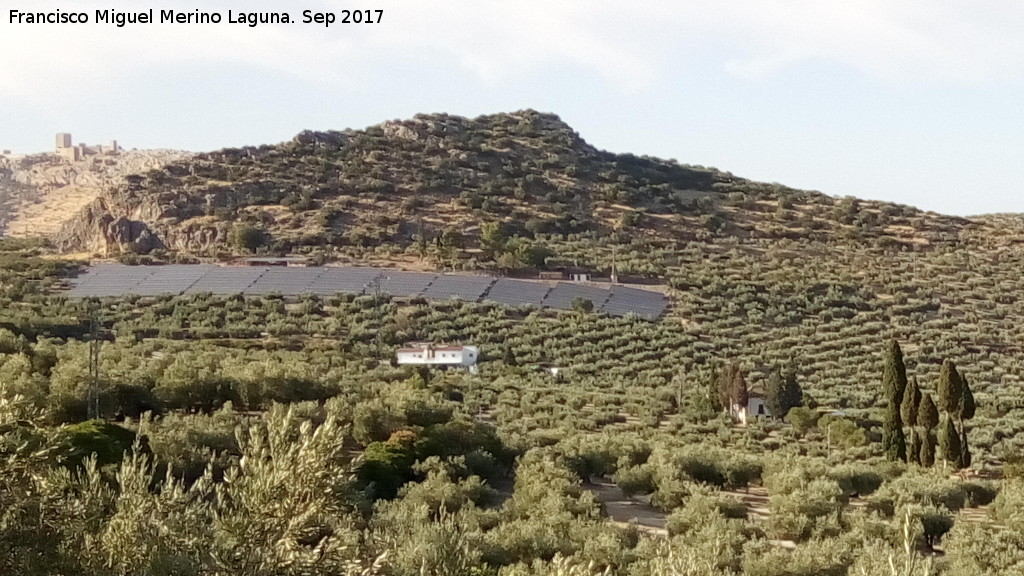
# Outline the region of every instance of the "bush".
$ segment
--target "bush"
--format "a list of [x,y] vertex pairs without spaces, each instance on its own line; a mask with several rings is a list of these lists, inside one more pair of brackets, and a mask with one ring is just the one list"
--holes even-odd
[[229,234],[228,241],[234,247],[250,251],[254,251],[260,247],[264,246],[269,243],[269,239],[266,233],[262,230],[251,225],[245,224],[237,224],[231,230]]
[[62,444],[64,449],[62,460],[66,466],[75,467],[80,466],[83,460],[94,454],[98,465],[102,466],[120,462],[125,452],[131,450],[137,435],[132,431],[116,425],[99,420],[91,420],[62,428],[58,436],[58,442]]
[[657,489],[652,472],[649,466],[645,465],[623,467],[618,469],[613,479],[617,486],[622,490],[625,495],[630,496],[638,494],[648,494],[652,493]]
[[956,511],[963,507],[968,494],[960,482],[950,479],[939,470],[928,470],[917,472],[911,472],[884,484],[872,497],[873,506],[891,515],[902,506],[911,505],[920,505],[942,507],[951,511]]
[[811,408],[803,407],[795,407],[790,410],[785,419],[792,427],[795,433],[801,437],[817,426],[819,415],[817,411]]

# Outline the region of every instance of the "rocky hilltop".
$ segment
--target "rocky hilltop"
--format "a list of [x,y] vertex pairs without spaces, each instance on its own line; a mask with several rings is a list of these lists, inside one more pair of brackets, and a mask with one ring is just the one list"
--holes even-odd
[[183,160],[189,157],[190,153],[168,150],[123,150],[118,152],[90,156],[81,161],[70,161],[56,154],[40,154],[21,157],[0,156],[0,234],[12,237],[51,236],[57,233],[63,225],[91,202],[103,195],[104,191],[123,182],[128,174],[143,174],[171,162]]
[[827,250],[827,243],[848,242],[881,250],[932,250],[957,246],[977,231],[978,223],[890,203],[843,198],[744,179],[717,169],[655,158],[605,152],[590,145],[557,116],[530,110],[470,118],[442,114],[420,115],[359,130],[304,132],[281,144],[227,149],[177,158],[156,168],[110,179],[102,195],[90,199],[53,236],[60,250],[108,255],[163,253],[224,256],[243,253],[304,253],[330,259],[406,261],[434,266],[511,270],[519,268],[582,268],[605,274],[613,269],[636,276],[657,276],[680,262],[678,254],[693,242],[725,248],[729,242],[811,242],[811,250]]

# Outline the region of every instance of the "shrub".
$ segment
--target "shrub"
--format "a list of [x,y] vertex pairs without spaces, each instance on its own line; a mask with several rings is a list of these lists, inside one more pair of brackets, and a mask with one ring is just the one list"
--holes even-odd
[[136,434],[132,431],[116,425],[99,420],[91,420],[85,422],[69,425],[63,428],[58,435],[58,442],[62,444],[64,448],[62,459],[66,466],[75,467],[81,465],[82,461],[95,453],[97,464],[101,466],[120,462],[125,452],[131,449],[136,438]]

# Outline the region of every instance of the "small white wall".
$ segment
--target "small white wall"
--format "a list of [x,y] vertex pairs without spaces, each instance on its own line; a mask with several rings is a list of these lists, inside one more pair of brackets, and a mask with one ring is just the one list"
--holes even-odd
[[445,365],[460,366],[470,368],[477,364],[479,352],[475,346],[467,346],[459,350],[436,350],[418,349],[414,351],[400,351],[396,353],[397,364],[432,365]]
[[770,416],[768,409],[763,398],[755,397],[750,397],[748,400],[748,404],[747,409],[748,419],[760,417],[764,418]]
[[730,409],[731,415],[742,425],[746,425],[751,421],[758,418],[765,418],[771,416],[763,398],[750,396],[746,405],[733,404]]

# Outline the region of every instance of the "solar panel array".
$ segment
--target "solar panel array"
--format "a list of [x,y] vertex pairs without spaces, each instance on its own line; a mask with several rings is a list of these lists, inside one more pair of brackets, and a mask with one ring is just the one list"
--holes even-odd
[[[382,271],[383,275],[380,280],[380,291],[383,293],[401,297],[408,297],[422,295],[437,277],[437,274],[411,272],[393,271]],[[368,291],[371,289],[377,289],[368,285]]]
[[146,267],[136,267],[117,264],[106,264],[90,268],[89,272],[74,280],[71,295],[76,297],[101,296],[118,296],[132,293],[135,286],[155,272],[154,268]]
[[475,302],[479,300],[495,282],[496,278],[481,276],[455,275],[441,275],[436,277],[423,292],[424,297],[441,300],[455,298]]
[[542,306],[551,308],[562,309],[571,309],[573,301],[579,298],[592,301],[594,310],[599,310],[608,298],[610,294],[609,290],[585,285],[580,285],[568,283],[559,283],[549,292],[542,303]]
[[322,275],[323,268],[290,268],[274,267],[265,269],[263,273],[244,292],[248,294],[268,294],[275,293],[292,295],[312,293],[311,285]]
[[205,265],[165,265],[167,266],[151,267],[154,272],[133,287],[132,293],[144,296],[153,296],[165,294],[182,294],[215,267]]
[[521,305],[532,305],[541,307],[545,297],[551,289],[549,285],[541,283],[499,278],[487,293],[484,299],[510,306],[517,307]]
[[581,284],[561,282],[553,286],[548,283],[481,276],[438,274],[358,267],[320,267],[298,268],[268,267],[227,267],[204,265],[127,266],[119,264],[96,265],[71,282],[70,296],[74,297],[213,293],[218,294],[268,294],[297,295],[310,293],[325,296],[340,293],[370,294],[379,287],[381,293],[402,297],[420,296],[438,300],[457,298],[474,302],[486,300],[510,306],[528,305],[568,310],[577,298],[589,299],[597,310],[616,317],[634,314],[646,319],[657,319],[666,309],[669,301],[660,293],[617,285],[607,288]]
[[381,274],[380,270],[369,268],[335,267],[322,268],[322,274],[310,284],[309,291],[314,294],[326,296],[341,293],[350,293],[361,294],[364,290],[375,278]]
[[193,294],[209,292],[216,294],[225,294],[244,293],[267,269],[265,268],[251,267],[228,268],[224,267],[213,267],[188,288],[183,294]]
[[664,295],[651,291],[636,289],[617,285],[612,287],[608,300],[600,307],[601,311],[614,316],[623,316],[633,312],[642,318],[654,320],[663,314],[668,304],[667,300]]

